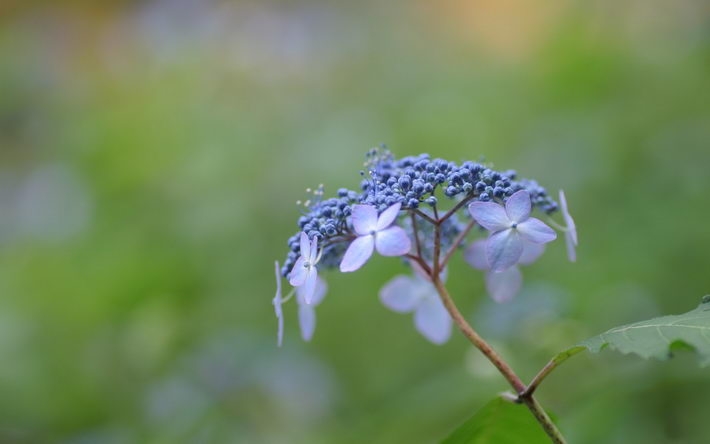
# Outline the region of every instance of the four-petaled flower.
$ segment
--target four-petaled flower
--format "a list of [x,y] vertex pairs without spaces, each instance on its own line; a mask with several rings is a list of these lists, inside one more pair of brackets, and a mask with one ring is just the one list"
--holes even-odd
[[414,276],[398,275],[388,282],[380,291],[380,299],[384,305],[394,311],[402,313],[414,312],[414,323],[417,330],[427,339],[435,344],[443,344],[450,338],[452,324],[452,320],[429,277],[419,266],[411,262],[414,272]]
[[559,196],[562,214],[565,221],[566,227],[564,231],[568,257],[571,262],[576,262],[576,247],[578,243],[576,227],[575,223],[568,211],[566,198],[564,193],[561,189],[559,192]]
[[315,330],[316,324],[316,319],[315,308],[323,299],[327,290],[327,285],[324,280],[318,277],[316,281],[315,290],[312,295],[310,303],[306,303],[304,295],[304,287],[296,287],[296,298],[298,306],[298,313],[301,335],[304,341],[310,341]]
[[491,271],[498,272],[506,270],[517,263],[523,252],[523,240],[539,244],[547,243],[557,238],[554,230],[538,219],[530,217],[532,207],[529,193],[522,189],[509,197],[504,207],[496,203],[476,201],[469,205],[469,211],[473,218],[482,226],[491,232],[486,244],[486,255]]
[[382,256],[400,256],[409,252],[411,248],[411,242],[404,229],[398,226],[392,226],[402,205],[398,203],[389,207],[378,216],[376,208],[370,205],[352,205],[352,225],[357,236],[349,246],[340,264],[340,272],[350,272],[358,270],[371,256],[375,248]]
[[[499,303],[508,302],[519,292],[522,284],[522,274],[517,266],[513,266],[501,272],[494,272],[490,270],[486,252],[486,240],[480,239],[468,246],[464,252],[464,258],[472,267],[486,272],[485,278],[487,291],[493,300]],[[533,263],[541,256],[545,249],[544,244],[537,244],[523,240],[523,251],[517,263],[521,265],[528,265]]]
[[289,277],[290,284],[295,287],[302,287],[301,292],[305,301],[311,303],[316,289],[317,275],[317,270],[316,265],[320,258],[318,250],[317,239],[314,237],[310,242],[306,233],[302,232],[300,238],[300,256],[295,263]]

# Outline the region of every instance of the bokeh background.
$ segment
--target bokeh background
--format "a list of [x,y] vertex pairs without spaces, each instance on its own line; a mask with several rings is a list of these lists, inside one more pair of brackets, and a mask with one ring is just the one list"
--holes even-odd
[[[473,324],[529,379],[555,352],[618,324],[692,309],[710,289],[710,204],[710,5],[704,0],[471,0],[369,2],[169,0],[108,2],[4,0],[0,5],[0,443],[355,443],[436,442],[494,395],[508,387],[459,334],[443,347],[430,344],[414,331],[411,317],[386,311],[377,298],[378,288],[403,268],[398,260],[375,258],[356,275],[325,274],[331,290],[318,310],[318,328],[311,344],[300,341],[294,304],[286,305],[286,344],[278,350],[271,300],[274,293],[273,261],[284,257],[307,188],[323,183],[328,196],[340,187],[358,187],[365,151],[383,141],[399,156],[426,152],[455,161],[482,159],[540,181],[553,192],[564,187],[579,229],[579,261],[568,264],[561,241],[550,247],[543,260],[525,269],[526,289],[514,303],[496,306],[485,294],[481,276],[456,258],[450,274],[451,292]],[[710,378],[689,353],[661,363],[606,353],[576,356],[547,381],[538,394],[573,443],[708,443]]]

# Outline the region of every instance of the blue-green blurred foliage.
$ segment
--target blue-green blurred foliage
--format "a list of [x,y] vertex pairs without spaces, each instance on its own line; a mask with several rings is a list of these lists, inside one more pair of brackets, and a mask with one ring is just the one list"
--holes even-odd
[[[283,258],[306,188],[324,183],[327,195],[342,186],[357,188],[366,149],[383,141],[399,156],[424,152],[456,161],[482,159],[537,179],[552,192],[564,187],[580,231],[579,263],[567,264],[561,241],[551,246],[541,262],[525,269],[526,291],[511,305],[495,306],[484,293],[481,276],[456,258],[450,273],[451,292],[470,319],[527,380],[557,351],[617,324],[691,309],[709,289],[710,243],[708,192],[710,188],[710,11],[703,0],[590,1],[532,0],[356,3],[162,0],[140,2],[36,1],[6,0],[0,8],[0,442],[133,443],[220,442],[432,442],[441,438],[506,385],[458,334],[444,347],[433,346],[416,334],[411,319],[385,310],[376,292],[392,275],[405,271],[398,260],[375,258],[357,275],[325,274],[331,290],[318,310],[319,322],[314,341],[303,345],[298,335],[295,306],[288,304],[284,348],[275,348],[276,323],[270,302],[274,291],[273,260]],[[697,443],[707,439],[708,376],[686,355],[662,364],[605,354],[575,357],[546,382],[539,395],[573,443]]]

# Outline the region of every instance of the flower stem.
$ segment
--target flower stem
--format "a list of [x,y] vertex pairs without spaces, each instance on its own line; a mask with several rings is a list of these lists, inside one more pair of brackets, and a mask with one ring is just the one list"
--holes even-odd
[[452,244],[441,262],[440,267],[443,271],[451,257],[455,252],[457,248],[461,245],[461,243],[475,225],[475,220],[472,219],[467,225],[465,229],[455,238]]
[[421,245],[418,231],[418,227],[416,219],[416,216],[414,212],[410,213],[411,218],[412,230],[414,234],[415,239],[417,256],[421,257]]
[[475,347],[481,351],[506,379],[518,394],[522,393],[526,387],[520,378],[515,373],[512,369],[494,349],[474,330],[461,313],[442,282],[438,277],[434,277],[433,283],[437,290],[444,305],[455,323],[463,333]]
[[[525,404],[554,444],[565,444],[566,442],[562,434],[533,395],[537,386],[547,374],[555,368],[558,363],[555,358],[535,378],[528,387],[524,383],[496,350],[481,337],[468,322],[458,308],[441,279],[441,272],[447,264],[453,253],[473,227],[476,221],[471,221],[463,231],[457,236],[449,250],[445,253],[442,262],[441,239],[441,228],[443,223],[473,198],[473,195],[468,195],[440,218],[435,207],[434,218],[415,208],[411,211],[412,225],[416,242],[416,255],[412,253],[405,255],[408,259],[418,263],[429,276],[451,318],[465,336],[497,369],[513,388],[516,394],[511,397],[514,402]],[[420,217],[433,225],[434,231],[433,259],[431,268],[422,257],[418,234],[418,227],[416,221],[416,216]]]
[[542,427],[553,443],[560,444],[566,443],[564,437],[536,399],[531,393],[526,393],[526,386],[505,361],[470,325],[458,309],[445,286],[438,276],[433,276],[432,281],[438,292],[444,305],[455,323],[472,344],[486,356],[510,384],[518,395],[519,402],[525,404]]

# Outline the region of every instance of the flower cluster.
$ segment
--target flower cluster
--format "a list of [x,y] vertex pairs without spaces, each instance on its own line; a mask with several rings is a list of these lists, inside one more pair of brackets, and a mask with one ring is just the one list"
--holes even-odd
[[[565,226],[557,225],[549,216],[558,210],[558,205],[536,181],[518,178],[515,171],[498,172],[483,164],[468,161],[458,164],[424,154],[397,159],[387,150],[375,149],[368,152],[360,191],[339,189],[336,197],[324,199],[322,185],[315,193],[316,199],[305,203],[306,212],[298,219],[299,232],[288,240],[289,252],[282,267],[277,267],[278,290],[273,302],[279,322],[281,339],[283,318],[281,305],[295,294],[299,309],[299,318],[304,339],[309,341],[315,327],[314,306],[324,298],[326,285],[317,270],[337,268],[342,272],[352,272],[362,268],[374,252],[384,256],[400,256],[415,270],[414,278],[399,276],[385,286],[380,294],[382,302],[394,311],[415,313],[415,326],[430,342],[443,343],[449,338],[451,321],[439,299],[434,284],[442,279],[442,271],[453,253],[463,245],[475,224],[490,232],[489,238],[470,243],[464,257],[475,268],[486,271],[487,289],[497,302],[509,301],[520,288],[522,278],[516,264],[529,264],[542,254],[545,244],[556,238],[556,232],[544,222],[530,215],[535,208],[548,218],[550,223],[565,234],[570,260],[574,260],[577,241],[575,224],[568,212],[564,193],[559,195]],[[294,288],[286,297],[281,296],[280,277],[285,277]]]

